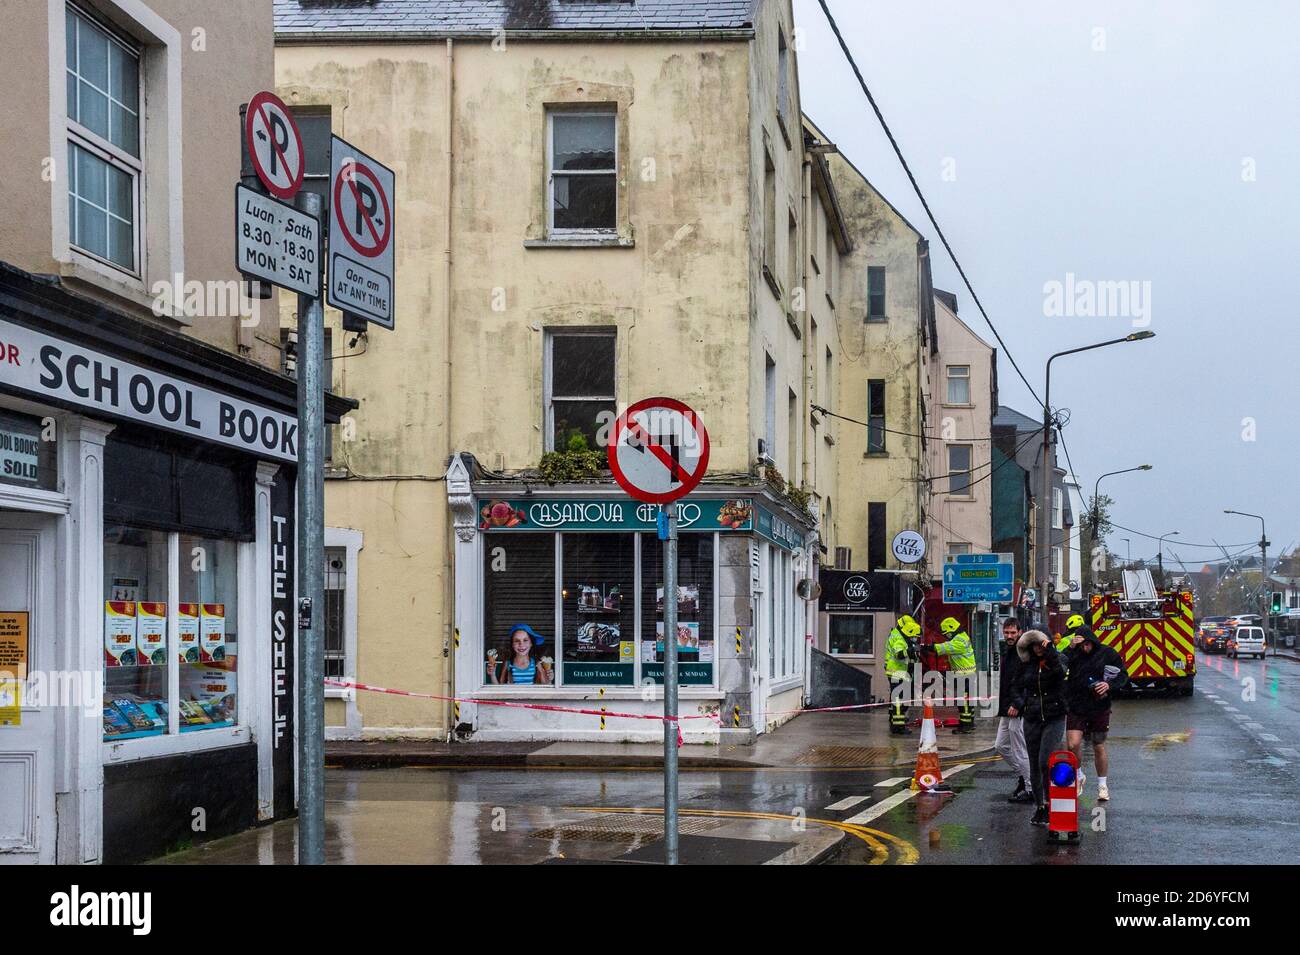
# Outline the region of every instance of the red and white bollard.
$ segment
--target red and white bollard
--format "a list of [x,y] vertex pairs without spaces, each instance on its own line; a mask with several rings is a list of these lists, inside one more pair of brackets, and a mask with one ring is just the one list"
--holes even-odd
[[1051,754],[1048,765],[1049,826],[1048,835],[1049,840],[1060,842],[1076,842],[1079,838],[1078,815],[1078,761],[1076,756],[1068,751],[1058,751]]

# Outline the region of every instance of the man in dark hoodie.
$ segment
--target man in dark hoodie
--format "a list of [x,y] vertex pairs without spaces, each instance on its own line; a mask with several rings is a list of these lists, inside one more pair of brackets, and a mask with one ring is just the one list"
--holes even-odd
[[[1067,744],[1074,755],[1079,759],[1085,733],[1090,735],[1098,779],[1098,801],[1109,801],[1108,756],[1105,743],[1110,723],[1112,692],[1128,682],[1127,669],[1122,658],[1114,649],[1100,642],[1090,628],[1083,626],[1074,633],[1071,646],[1064,655],[1069,672],[1067,687]],[[1084,775],[1080,770],[1077,789],[1082,793],[1085,781]]]
[[1037,806],[1031,822],[1044,827],[1048,822],[1046,775],[1051,754],[1062,746],[1066,715],[1065,690],[1067,670],[1062,658],[1044,632],[1032,630],[1022,635],[1017,642],[1017,655],[1024,666],[1012,691],[1011,705],[1021,714],[1031,773],[1031,786]]
[[1035,802],[1030,784],[1031,775],[1024,736],[1022,717],[1012,702],[1012,693],[1023,666],[1016,651],[1016,647],[1020,634],[1019,621],[1014,617],[1009,617],[1001,624],[1005,643],[1000,665],[998,724],[995,746],[997,751],[1019,776],[1017,786],[1007,801],[1014,803],[1028,803]]

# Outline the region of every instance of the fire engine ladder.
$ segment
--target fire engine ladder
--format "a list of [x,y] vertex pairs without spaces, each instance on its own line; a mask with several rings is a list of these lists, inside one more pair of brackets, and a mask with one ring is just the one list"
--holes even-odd
[[1122,614],[1125,618],[1159,618],[1161,596],[1155,586],[1150,569],[1123,570],[1123,596],[1121,600]]

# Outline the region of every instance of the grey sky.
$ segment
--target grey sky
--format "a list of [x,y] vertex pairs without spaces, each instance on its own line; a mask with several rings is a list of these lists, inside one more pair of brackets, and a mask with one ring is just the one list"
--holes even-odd
[[[1046,317],[1044,283],[1067,280],[1150,282],[1150,340],[1059,359],[1053,365],[1052,405],[1072,413],[1064,438],[1087,495],[1099,473],[1151,462],[1154,471],[1106,479],[1118,523],[1156,536],[1177,529],[1185,542],[1240,544],[1258,539],[1258,521],[1221,513],[1228,507],[1265,516],[1273,555],[1299,538],[1293,491],[1297,292],[1294,223],[1300,220],[1300,137],[1296,123],[1300,6],[1285,2],[1002,2],[998,0],[828,0],[832,10],[920,184],[994,323],[1040,396],[1046,359],[1053,352],[1132,332],[1133,317]],[[989,341],[993,340],[939,243],[814,0],[793,0],[803,46],[799,54],[804,108],[871,180],[932,241],[935,285],[958,292],[961,316]],[[999,365],[1002,402],[1033,416],[1034,401],[1004,357]],[[1214,550],[1180,545],[1171,545],[1188,564],[1217,556]],[[1132,536],[1134,557],[1155,555],[1156,543],[1119,530],[1111,537]],[[1246,417],[1255,419],[1255,441],[1242,440]],[[1255,181],[1242,181],[1246,161],[1253,160]],[[943,177],[948,158],[956,179]]]

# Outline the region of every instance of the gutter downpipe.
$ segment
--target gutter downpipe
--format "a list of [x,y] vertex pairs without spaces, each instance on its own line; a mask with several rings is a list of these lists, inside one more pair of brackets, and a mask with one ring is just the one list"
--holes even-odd
[[[446,40],[446,67],[444,96],[445,126],[445,162],[444,280],[442,316],[444,323],[444,382],[445,412],[443,433],[444,441],[443,466],[449,466],[454,450],[452,430],[453,413],[453,379],[451,295],[453,264],[452,241],[452,225],[454,97],[454,40],[450,36]],[[443,649],[444,671],[444,696],[454,697],[454,673],[457,660],[455,633],[456,607],[455,528],[449,509],[446,515],[446,558],[444,612],[446,620]],[[447,702],[444,709],[449,743],[456,732],[454,703]]]

